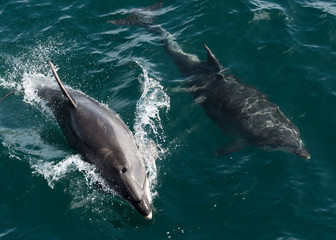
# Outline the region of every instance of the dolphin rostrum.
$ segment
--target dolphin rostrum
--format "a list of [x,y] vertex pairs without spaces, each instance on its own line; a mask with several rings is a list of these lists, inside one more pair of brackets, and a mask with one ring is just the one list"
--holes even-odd
[[88,162],[95,165],[105,180],[121,197],[127,201],[141,214],[148,219],[152,219],[152,211],[147,190],[147,183],[146,170],[143,162],[138,153],[132,133],[119,116],[114,112],[96,101],[77,91],[68,91],[60,80],[52,63],[48,62],[61,90],[45,87],[38,89],[38,95],[47,102],[48,107],[50,107],[57,121],[69,144],[82,155],[83,159]]
[[[230,153],[241,149],[249,143],[268,150],[281,150],[287,152],[293,153],[300,157],[309,159],[310,155],[300,138],[300,133],[296,126],[281,112],[278,106],[268,100],[266,96],[254,88],[241,83],[236,78],[230,74],[223,73],[223,68],[217,59],[208,47],[204,44],[205,49],[207,53],[207,59],[203,62],[196,56],[191,54],[185,53],[177,43],[172,35],[159,25],[153,23],[155,13],[151,12],[162,6],[162,2],[158,2],[151,7],[133,11],[126,18],[107,21],[118,26],[125,25],[136,25],[144,27],[150,32],[159,36],[165,49],[169,56],[173,59],[183,76],[187,78],[185,84],[187,89],[192,95],[197,103],[203,106],[205,112],[217,125],[225,133],[231,132],[237,139],[227,146],[221,148],[216,152],[221,155]],[[230,131],[233,127],[234,131]]]

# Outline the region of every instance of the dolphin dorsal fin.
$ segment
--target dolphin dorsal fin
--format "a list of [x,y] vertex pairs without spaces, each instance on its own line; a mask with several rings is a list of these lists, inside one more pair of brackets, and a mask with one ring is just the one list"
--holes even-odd
[[206,67],[210,68],[212,72],[213,71],[218,72],[222,71],[223,67],[221,65],[218,60],[208,47],[205,43],[203,44],[207,52],[207,60],[205,61]]
[[48,62],[51,68],[53,74],[55,78],[58,83],[58,84],[61,89],[61,90],[65,97],[67,97],[71,104],[74,108],[77,108],[77,106],[75,102],[63,84],[60,79],[55,69],[53,64],[52,64],[51,61]]

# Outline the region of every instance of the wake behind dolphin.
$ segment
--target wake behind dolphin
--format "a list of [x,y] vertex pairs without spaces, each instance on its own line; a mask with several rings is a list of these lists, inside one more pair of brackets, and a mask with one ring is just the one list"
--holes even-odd
[[[117,19],[108,21],[118,26],[125,25],[136,25],[144,27],[150,32],[158,35],[161,39],[164,48],[168,54],[174,61],[177,66],[184,77],[188,78],[185,84],[188,90],[193,96],[196,102],[203,106],[205,112],[217,125],[222,131],[226,133],[230,132],[237,138],[230,144],[218,150],[218,154],[227,154],[241,149],[245,147],[247,143],[253,144],[266,150],[278,150],[293,153],[300,157],[309,159],[310,155],[300,138],[300,133],[296,126],[281,112],[278,106],[268,100],[264,94],[251,87],[241,83],[232,75],[222,73],[223,69],[218,60],[206,45],[204,44],[207,53],[207,57],[206,61],[202,61],[196,56],[191,54],[185,53],[177,43],[172,35],[165,30],[159,25],[153,23],[154,17],[153,11],[157,10],[162,6],[162,2],[158,2],[151,7],[140,9],[133,12],[123,19]],[[232,132],[231,131],[232,127],[237,131]]]
[[130,130],[116,113],[106,107],[102,106],[92,99],[77,91],[68,91],[60,80],[51,62],[49,63],[61,90],[54,89],[50,87],[44,87],[38,90],[38,95],[43,98],[51,109],[55,117],[69,144],[82,155],[83,159],[88,162],[95,165],[109,185],[124,199],[130,203],[137,211],[148,219],[152,219],[152,212],[147,189],[148,186],[146,172],[144,164],[137,151],[134,138]]

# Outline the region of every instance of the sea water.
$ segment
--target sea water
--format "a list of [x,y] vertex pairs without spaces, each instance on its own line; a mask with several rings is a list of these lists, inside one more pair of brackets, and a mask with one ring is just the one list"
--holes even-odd
[[[154,5],[154,1],[63,1],[5,0],[0,2],[0,97],[10,92],[15,92],[0,102],[0,234],[0,239],[226,239],[336,239],[336,151],[334,146],[336,135],[336,4],[330,0],[319,1],[303,0],[284,1],[242,0],[212,1],[208,0],[164,1],[162,8],[155,13],[155,22],[171,33],[184,51],[206,60],[205,42],[216,56],[227,72],[234,75],[243,83],[254,87],[268,96],[300,130],[302,138],[311,154],[311,160],[304,160],[288,153],[264,151],[252,146],[225,156],[215,156],[216,149],[230,143],[232,139],[218,129],[184,87],[185,80],[164,50],[158,37],[137,26],[115,26],[107,21],[123,17],[138,8]],[[68,145],[51,112],[37,95],[38,86],[56,85],[49,68],[47,60],[54,62],[60,77],[68,88],[80,91],[117,112],[131,130],[146,167],[153,210],[153,221],[146,220],[110,189],[93,166],[83,161],[82,157]],[[105,194],[94,188],[98,181],[111,194]]]

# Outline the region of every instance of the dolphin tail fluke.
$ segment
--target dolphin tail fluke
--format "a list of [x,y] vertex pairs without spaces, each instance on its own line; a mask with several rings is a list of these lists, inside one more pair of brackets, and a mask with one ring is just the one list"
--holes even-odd
[[52,64],[51,61],[48,62],[51,68],[53,74],[58,84],[62,91],[62,92],[64,95],[69,101],[74,108],[77,108],[77,106],[75,102],[67,90],[64,85],[61,81],[55,69],[53,64]]
[[147,26],[153,24],[155,18],[152,12],[162,7],[162,1],[160,1],[149,7],[143,8],[138,9],[128,15],[126,18],[120,19],[110,20],[106,22],[108,22],[118,26],[129,25]]

